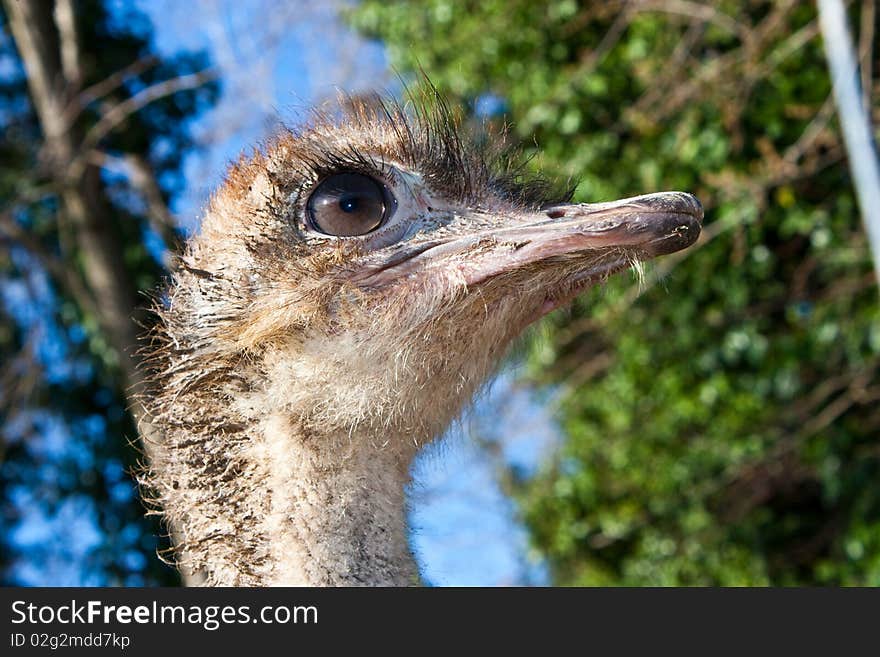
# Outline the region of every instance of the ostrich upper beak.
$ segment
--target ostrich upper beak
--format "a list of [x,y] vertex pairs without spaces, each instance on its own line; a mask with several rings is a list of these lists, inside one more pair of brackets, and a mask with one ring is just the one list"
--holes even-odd
[[700,234],[703,211],[699,201],[692,195],[680,192],[663,192],[603,203],[557,205],[491,229],[484,228],[440,240],[424,242],[399,251],[378,265],[365,269],[358,278],[369,286],[381,287],[397,280],[422,273],[441,265],[456,272],[468,286],[476,285],[500,275],[544,262],[550,263],[563,257],[570,263],[572,256],[584,262],[577,277],[582,280],[626,267],[634,260],[644,260],[678,251],[693,244]]

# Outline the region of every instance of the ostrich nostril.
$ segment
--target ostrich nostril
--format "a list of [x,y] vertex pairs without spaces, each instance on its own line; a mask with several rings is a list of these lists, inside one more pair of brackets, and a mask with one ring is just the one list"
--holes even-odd
[[564,217],[566,213],[565,209],[561,208],[554,208],[547,211],[546,214],[550,219],[556,219]]

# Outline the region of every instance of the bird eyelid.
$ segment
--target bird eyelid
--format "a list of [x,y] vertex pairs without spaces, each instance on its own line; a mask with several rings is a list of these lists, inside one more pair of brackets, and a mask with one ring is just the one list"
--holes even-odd
[[397,204],[394,194],[383,180],[367,173],[347,170],[338,170],[321,177],[303,194],[306,198],[301,214],[305,228],[320,234],[335,237],[357,237],[373,232],[388,222],[395,212]]

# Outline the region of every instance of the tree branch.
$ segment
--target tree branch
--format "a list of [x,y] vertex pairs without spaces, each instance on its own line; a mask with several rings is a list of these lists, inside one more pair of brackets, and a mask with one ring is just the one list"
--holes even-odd
[[863,99],[866,113],[870,111],[871,103],[873,51],[874,40],[876,25],[876,6],[874,0],[863,0],[861,11],[861,23],[859,39],[859,54]]
[[131,185],[139,191],[147,207],[146,216],[150,227],[163,241],[167,248],[163,264],[168,269],[171,265],[171,251],[179,245],[180,240],[174,218],[165,201],[154,171],[143,156],[132,154],[117,156],[95,150],[90,153],[90,163],[121,173],[127,177]]
[[126,80],[142,73],[154,66],[159,62],[157,57],[150,55],[139,59],[124,68],[117,71],[100,81],[83,90],[73,98],[65,109],[63,117],[65,125],[70,126],[89,104],[105,96],[121,86]]
[[0,243],[5,243],[10,246],[17,245],[25,249],[45,270],[55,281],[62,288],[73,297],[85,312],[98,316],[94,300],[78,275],[45,249],[36,238],[18,224],[8,212],[2,212],[0,216]]
[[854,185],[873,258],[877,280],[880,285],[880,167],[874,145],[870,122],[864,107],[858,81],[858,70],[844,7],[840,0],[819,0],[818,5],[821,25],[840,121],[849,158]]
[[56,0],[54,19],[59,34],[61,63],[64,76],[70,86],[69,91],[78,87],[83,79],[79,53],[79,42],[72,0]]
[[[133,96],[109,108],[97,123],[88,130],[80,146],[80,152],[86,155],[97,145],[100,140],[129,117],[153,102],[183,90],[195,89],[219,77],[219,72],[215,67],[210,67],[198,72],[177,77],[154,84],[142,90]],[[81,166],[84,164],[83,155],[73,164]]]

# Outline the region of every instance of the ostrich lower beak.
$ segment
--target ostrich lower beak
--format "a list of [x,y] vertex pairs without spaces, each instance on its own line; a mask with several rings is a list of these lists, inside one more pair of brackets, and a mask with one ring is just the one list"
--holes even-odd
[[361,280],[372,286],[380,287],[413,275],[427,274],[436,267],[443,267],[446,273],[458,276],[470,287],[502,275],[543,263],[550,264],[560,259],[577,263],[577,283],[622,269],[632,263],[675,252],[694,244],[700,233],[703,211],[699,201],[692,195],[680,192],[663,192],[603,203],[558,205],[514,220],[498,228],[477,230],[441,241],[424,243],[397,253],[377,267],[363,273]]

